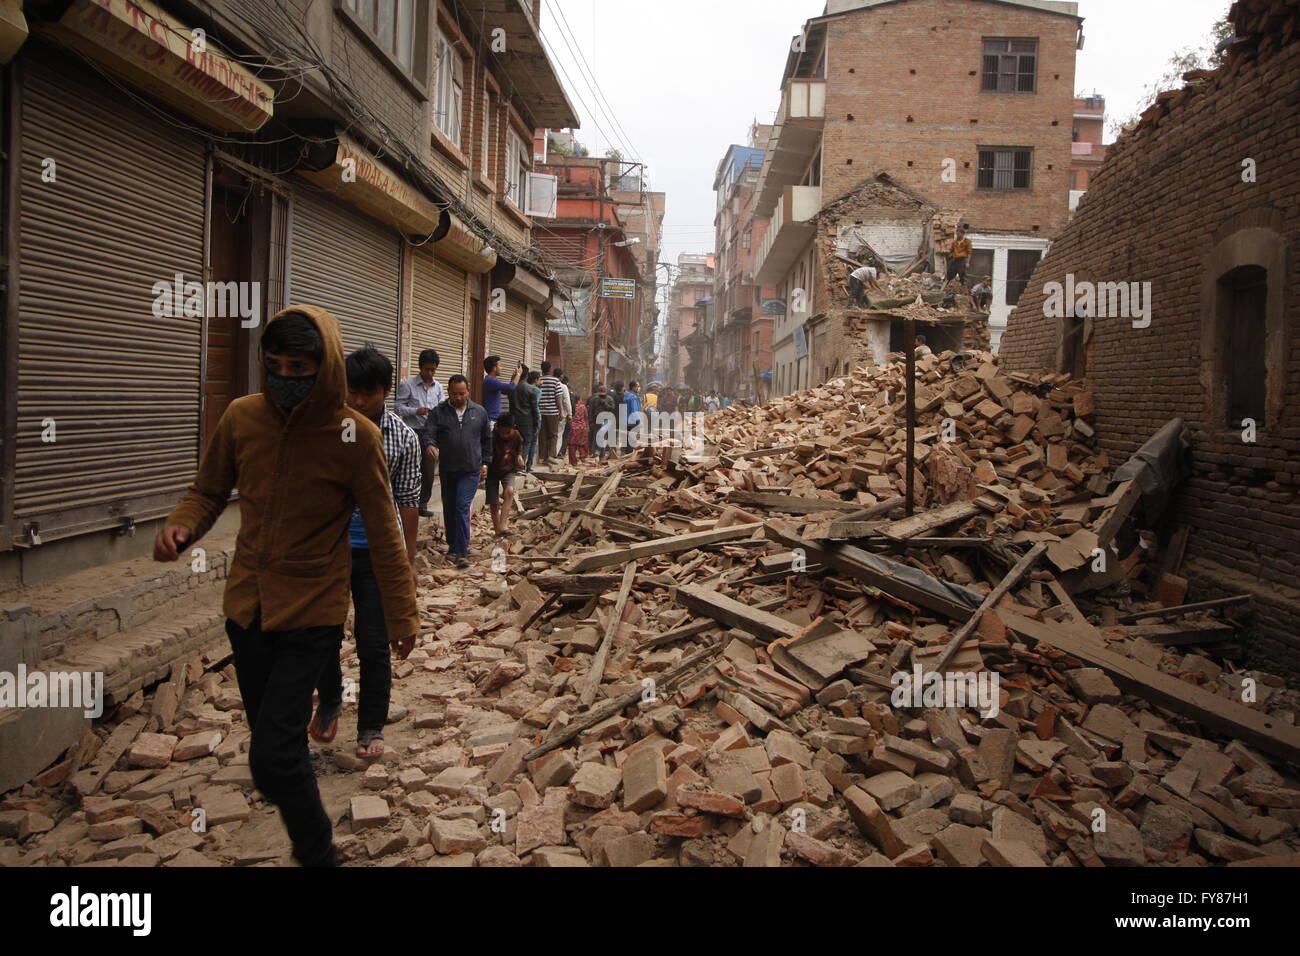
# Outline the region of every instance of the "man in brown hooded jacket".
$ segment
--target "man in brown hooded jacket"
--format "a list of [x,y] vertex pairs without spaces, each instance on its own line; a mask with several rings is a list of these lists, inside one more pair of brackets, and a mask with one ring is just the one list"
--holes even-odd
[[298,862],[306,866],[335,865],[332,828],[321,803],[306,739],[314,689],[328,656],[337,653],[349,605],[350,553],[348,526],[355,506],[361,511],[380,588],[388,633],[402,657],[409,653],[419,626],[414,585],[394,506],[379,427],[346,407],[346,371],[338,321],[324,309],[297,305],[275,315],[262,336],[263,391],[233,401],[221,419],[188,493],[166,520],[155,541],[155,559],[171,562],[209,531],[238,487],[241,524],[224,598],[224,611],[251,734],[250,767],[256,788],[279,807]]

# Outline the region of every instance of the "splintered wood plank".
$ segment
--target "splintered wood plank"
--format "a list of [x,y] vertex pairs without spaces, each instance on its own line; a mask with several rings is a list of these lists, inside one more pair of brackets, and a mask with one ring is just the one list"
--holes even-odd
[[783,638],[792,638],[801,633],[800,628],[775,615],[735,600],[713,589],[684,584],[676,589],[676,601],[695,613],[739,629],[767,641]]
[[968,519],[978,513],[979,509],[973,502],[962,501],[949,504],[910,517],[887,523],[879,529],[879,534],[892,539],[907,539],[944,526]]
[[748,523],[724,528],[671,536],[599,551],[573,559],[568,570],[574,574],[622,564],[627,562],[658,555],[676,553],[695,549],[704,545],[741,539],[751,535],[763,525],[756,523]]
[[1040,541],[1029,550],[985,598],[979,607],[965,622],[952,637],[934,664],[933,669],[942,673],[961,649],[962,645],[978,625],[984,613],[997,606],[999,601],[1029,572],[1046,551],[1046,544]]
[[1026,638],[1055,648],[1105,672],[1121,689],[1191,718],[1211,730],[1234,738],[1300,766],[1300,729],[1238,703],[1209,692],[1045,623],[1031,620],[1005,610],[999,610],[999,616],[1007,627]]
[[754,505],[792,514],[799,514],[829,511],[850,513],[862,510],[856,503],[826,498],[762,492],[737,492],[732,495],[732,500],[747,505]]
[[628,564],[624,571],[620,587],[612,613],[608,620],[605,634],[588,672],[579,698],[580,704],[583,708],[589,707],[594,699],[603,677],[611,646],[620,628],[637,570],[636,561]]

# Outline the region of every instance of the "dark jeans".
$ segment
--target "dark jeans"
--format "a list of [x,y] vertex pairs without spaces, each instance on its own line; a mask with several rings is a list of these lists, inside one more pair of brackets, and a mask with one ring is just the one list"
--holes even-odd
[[251,733],[249,760],[254,783],[267,800],[278,807],[292,843],[294,858],[303,866],[336,866],[331,823],[324,810],[310,760],[307,732],[312,706],[312,692],[328,658],[337,656],[343,625],[263,632],[257,620],[248,630],[227,619],[226,628],[235,658],[236,674]]
[[429,501],[432,495],[432,489],[438,464],[427,457],[427,450],[421,447],[421,489],[419,506],[422,511],[427,510]]
[[[357,731],[359,738],[366,734],[382,732],[387,720],[391,690],[390,647],[383,610],[381,594],[368,548],[354,548],[352,552],[351,589],[354,607],[354,626],[357,654],[360,664]],[[337,710],[343,703],[343,679],[339,652],[329,658],[322,670],[318,686],[320,707]]]
[[968,260],[966,257],[951,259],[945,281],[949,281],[955,277],[960,277],[962,284],[966,283]]
[[520,432],[524,451],[525,465],[526,470],[531,470],[534,464],[538,440],[537,430],[526,431],[521,428]]
[[470,538],[470,509],[478,486],[479,472],[443,472],[441,476],[441,492],[449,555],[467,557]]

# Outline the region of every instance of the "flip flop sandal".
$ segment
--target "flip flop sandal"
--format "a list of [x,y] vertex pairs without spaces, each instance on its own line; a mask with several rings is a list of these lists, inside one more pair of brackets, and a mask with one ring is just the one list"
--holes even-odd
[[[337,735],[339,722],[339,710],[333,711],[330,721],[321,721],[322,713],[329,715],[329,712],[318,709],[310,721],[308,730],[312,739],[322,743],[331,743]],[[323,733],[320,728],[323,722],[329,728]]]
[[[356,752],[357,757],[363,759],[376,759],[382,757],[385,751],[382,734],[374,733],[359,736]],[[373,749],[378,742],[378,750]]]

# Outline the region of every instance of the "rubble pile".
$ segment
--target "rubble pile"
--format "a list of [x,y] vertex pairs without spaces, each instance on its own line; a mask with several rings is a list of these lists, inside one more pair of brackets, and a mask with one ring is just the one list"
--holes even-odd
[[[918,360],[916,513],[905,515],[904,366],[872,367],[763,407],[733,407],[709,416],[703,450],[665,444],[570,471],[541,472],[519,500],[521,534],[494,544],[468,575],[422,555],[420,605],[428,627],[412,656],[397,666],[385,757],[367,764],[342,745],[322,749],[321,786],[344,858],[357,864],[467,866],[986,866],[1295,865],[1300,862],[1300,733],[1294,725],[1300,698],[1277,677],[1245,666],[1240,596],[1189,603],[1179,569],[1185,533],[1156,538],[1156,503],[1129,461],[1117,469],[1094,440],[1090,389],[1066,376],[1006,376],[987,354],[941,355]],[[0,864],[282,863],[287,846],[247,776],[246,730],[228,664],[184,668],[32,785],[0,802]],[[193,808],[207,813],[206,833],[190,829]],[[344,674],[357,675],[350,647]]]

